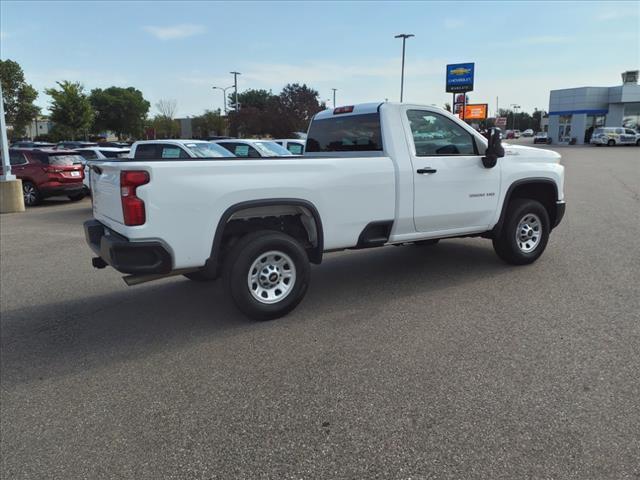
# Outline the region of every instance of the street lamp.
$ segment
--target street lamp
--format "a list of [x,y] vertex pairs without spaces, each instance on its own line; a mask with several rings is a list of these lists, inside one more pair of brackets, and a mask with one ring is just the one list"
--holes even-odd
[[337,90],[336,88],[332,88],[333,92],[333,107],[336,108],[336,90]]
[[403,100],[403,92],[404,76],[405,54],[405,47],[406,39],[416,36],[412,34],[398,34],[393,38],[402,38],[402,58],[401,77],[401,81],[400,102],[404,101]]
[[223,93],[223,99],[224,111],[225,115],[227,114],[227,110],[226,99],[227,98],[226,91],[229,89],[234,87],[235,86],[224,87],[226,88],[214,86],[213,85],[212,89],[218,89],[222,91]]
[[520,105],[514,104],[509,105],[512,107],[514,113],[513,118],[513,120],[512,129],[515,130],[516,124],[516,110],[522,107],[518,106]]

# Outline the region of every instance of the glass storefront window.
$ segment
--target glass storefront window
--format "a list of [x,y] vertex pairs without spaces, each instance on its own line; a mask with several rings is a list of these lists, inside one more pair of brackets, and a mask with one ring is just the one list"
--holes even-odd
[[592,135],[595,128],[602,127],[605,125],[605,115],[587,115],[585,129],[584,143],[589,143]]
[[636,103],[629,103],[624,106],[624,114],[622,124],[623,127],[633,129],[640,132],[640,102]]
[[568,143],[571,138],[571,125],[572,115],[560,115],[559,118],[559,123],[558,138],[560,143]]

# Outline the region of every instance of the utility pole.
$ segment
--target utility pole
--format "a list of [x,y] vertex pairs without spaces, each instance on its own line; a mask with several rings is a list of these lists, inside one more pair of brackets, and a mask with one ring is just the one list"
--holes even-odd
[[336,90],[337,90],[336,88],[332,88],[333,92],[333,107],[336,108]]
[[398,34],[393,38],[402,38],[402,56],[401,79],[400,102],[404,101],[403,100],[403,92],[404,76],[405,54],[405,47],[406,39],[416,36],[412,34]]
[[516,117],[517,109],[521,108],[520,107],[520,106],[516,104],[512,104],[510,105],[513,109],[513,122],[512,129],[515,130],[516,124]]
[[0,177],[0,181],[9,181],[17,179],[11,172],[11,169],[9,157],[8,141],[7,137],[5,117],[4,104],[1,84],[0,86],[0,138],[2,158],[2,166],[3,172]]
[[222,91],[223,93],[223,99],[224,111],[225,115],[228,113],[226,99],[227,98],[226,91],[229,89],[234,87],[235,86],[224,87],[226,88],[214,86],[213,85],[212,89],[218,89]]
[[234,96],[235,110],[237,111],[239,110],[238,101],[237,77],[237,76],[241,74],[240,72],[232,71],[231,74],[234,75]]

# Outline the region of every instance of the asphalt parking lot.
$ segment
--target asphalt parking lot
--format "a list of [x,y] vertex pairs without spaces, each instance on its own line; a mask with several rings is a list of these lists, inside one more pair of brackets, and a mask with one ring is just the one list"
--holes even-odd
[[88,199],[79,203],[51,200],[25,213],[1,216],[1,477],[7,479],[78,479],[82,478],[189,479],[640,479],[640,148],[553,147],[564,155],[568,211],[540,261],[525,268],[501,264],[487,239],[446,240],[433,247],[406,246],[333,254],[313,269],[311,290],[299,308],[283,319],[257,324],[239,315],[219,284],[198,284],[179,277],[128,288],[115,270],[93,270],[80,224],[91,215]]

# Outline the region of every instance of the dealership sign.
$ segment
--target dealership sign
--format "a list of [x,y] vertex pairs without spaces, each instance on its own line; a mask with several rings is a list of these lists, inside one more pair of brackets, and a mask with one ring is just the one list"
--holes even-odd
[[507,123],[507,117],[497,117],[495,120],[495,126],[498,127],[506,127]]
[[446,66],[446,92],[464,92],[473,91],[474,75],[475,63],[463,63],[461,64],[451,64]]
[[488,108],[488,104],[466,104],[464,112],[464,120],[484,120],[487,118]]

